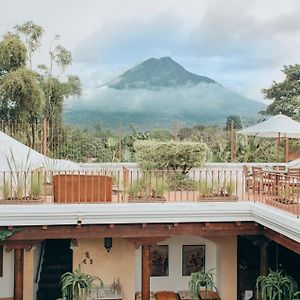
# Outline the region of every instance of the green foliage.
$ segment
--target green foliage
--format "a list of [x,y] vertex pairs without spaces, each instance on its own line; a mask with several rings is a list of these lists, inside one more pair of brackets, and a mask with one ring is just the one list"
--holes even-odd
[[45,181],[45,177],[43,172],[39,171],[36,171],[31,173],[31,181],[30,185],[31,193],[32,196],[37,198],[44,194],[45,186],[44,187]]
[[168,173],[166,177],[165,176],[166,184],[166,188],[167,186],[170,190],[179,191],[197,191],[199,186],[199,182],[191,179],[188,175],[189,174],[185,174],[174,172],[176,173]]
[[189,282],[189,289],[192,293],[193,295],[193,299],[198,299],[198,293],[202,286],[204,288],[206,292],[211,291],[217,291],[217,289],[214,278],[213,269],[208,270],[206,273],[204,269],[201,270],[201,271],[194,273],[191,274],[191,278]]
[[[276,142],[274,139],[270,139],[258,137],[248,137],[240,135],[236,135],[234,146],[235,158],[237,162],[272,162],[277,161],[277,151]],[[226,162],[230,161],[230,140],[225,140],[218,148],[212,149],[214,156],[214,161]],[[283,149],[279,152],[282,154],[284,153]],[[285,159],[282,156],[281,159]]]
[[0,77],[11,71],[13,71],[17,69],[25,66],[26,62],[26,48],[25,46],[20,39],[18,35],[8,33],[4,35],[3,39],[0,43]]
[[148,138],[153,140],[165,142],[165,141],[169,141],[173,139],[173,137],[171,133],[166,129],[160,128],[156,129],[154,129],[149,132],[148,134]]
[[4,228],[0,230],[0,241],[2,242],[6,240],[6,239],[10,237],[15,233],[21,230],[17,228],[7,229],[9,228]]
[[158,176],[156,172],[144,172],[143,177],[132,181],[128,183],[128,196],[133,199],[144,198],[162,198],[164,195],[164,190],[166,189],[166,185],[162,176]]
[[23,121],[34,124],[40,117],[45,103],[44,94],[38,82],[36,73],[33,72],[25,68],[20,68],[11,72],[4,76],[0,89],[0,112],[2,119],[9,119],[17,121]]
[[223,197],[230,196],[234,195],[235,191],[235,182],[231,180],[228,178],[225,179],[220,177],[219,183],[217,179],[215,179],[208,178],[208,180],[202,180],[200,181],[198,191],[199,189],[200,196],[205,197]]
[[[56,43],[60,36],[56,35],[50,46],[50,62],[49,66],[43,64],[38,66],[38,72],[32,71],[32,61],[33,55],[40,46],[42,36],[44,31],[42,27],[30,21],[23,24],[15,26],[16,34],[7,33],[0,42],[0,120],[10,121],[8,120],[27,122],[33,126],[38,120],[45,119],[49,122],[50,129],[56,132],[56,125],[62,122],[63,103],[68,97],[81,95],[81,84],[78,76],[64,74],[67,67],[71,65],[72,61],[72,56],[70,52],[62,46]],[[24,37],[24,44],[22,41],[20,36]],[[25,66],[29,62],[29,69]],[[60,79],[63,74],[65,79]],[[51,47],[55,41],[55,46]],[[57,71],[55,75],[53,69]]]
[[241,119],[239,115],[230,115],[227,119],[225,125],[224,130],[228,130],[227,131],[231,130],[231,123],[233,122],[234,129],[242,129],[242,124]]
[[79,264],[78,269],[77,269],[73,272],[67,272],[62,275],[61,280],[62,294],[66,299],[67,300],[85,300],[87,299],[87,295],[90,293],[92,286],[95,281],[99,281],[98,285],[99,287],[103,287],[103,282],[99,277],[88,274],[81,272],[81,268]]
[[140,164],[143,169],[175,170],[173,171],[181,170],[183,174],[186,174],[191,168],[196,167],[201,167],[207,159],[209,151],[207,145],[203,143],[183,142],[182,143],[176,142],[165,142],[143,141],[139,141],[134,143],[135,155],[136,161]]
[[15,28],[18,33],[22,34],[25,38],[25,42],[27,49],[28,58],[30,65],[30,69],[32,66],[32,54],[40,47],[41,43],[40,44],[44,29],[42,27],[36,24],[31,21],[28,21],[20,25],[16,25]]
[[299,116],[300,108],[300,67],[299,63],[294,65],[284,65],[282,71],[286,78],[281,82],[278,83],[274,81],[271,87],[267,89],[262,90],[264,97],[272,102],[267,108],[266,113],[271,115],[275,115],[281,112],[286,115],[293,118],[300,119],[300,114]]
[[13,152],[11,148],[9,157],[6,157],[7,161],[11,174],[11,178],[9,184],[9,192],[11,188],[12,190],[13,195],[9,195],[14,199],[24,199],[27,195],[25,193],[29,191],[30,183],[30,176],[28,175],[31,167],[29,158],[30,156],[30,149],[28,152],[25,161],[21,161],[21,162],[20,166],[17,162]]
[[298,299],[299,292],[297,292],[298,286],[295,280],[291,277],[287,275],[283,270],[279,270],[275,271],[270,270],[268,276],[258,276],[256,283],[257,295],[260,295],[262,298],[262,300],[293,300]]

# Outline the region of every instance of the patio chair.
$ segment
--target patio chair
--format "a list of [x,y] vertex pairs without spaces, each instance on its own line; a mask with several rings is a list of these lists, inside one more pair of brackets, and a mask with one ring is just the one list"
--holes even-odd
[[282,165],[276,165],[278,166],[274,165],[272,168],[272,170],[277,171],[286,171],[286,166]]
[[294,177],[300,177],[300,168],[289,168],[287,174],[287,176]]

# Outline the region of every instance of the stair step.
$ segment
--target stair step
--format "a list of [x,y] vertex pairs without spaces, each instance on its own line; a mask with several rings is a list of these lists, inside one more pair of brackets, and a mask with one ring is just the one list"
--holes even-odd
[[56,300],[57,298],[61,298],[61,287],[60,285],[61,277],[64,273],[72,270],[72,252],[70,248],[70,240],[47,240],[45,244],[45,248],[42,267],[41,270],[36,300]]

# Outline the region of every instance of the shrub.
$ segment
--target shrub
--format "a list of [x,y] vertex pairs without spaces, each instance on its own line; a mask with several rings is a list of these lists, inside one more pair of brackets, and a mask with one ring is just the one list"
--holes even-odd
[[207,159],[209,152],[207,145],[203,143],[185,142],[166,142],[144,141],[139,141],[134,143],[135,157],[136,161],[140,164],[140,166],[144,169],[172,170],[177,171],[181,170],[182,174],[187,174],[190,169],[194,167],[201,167]]

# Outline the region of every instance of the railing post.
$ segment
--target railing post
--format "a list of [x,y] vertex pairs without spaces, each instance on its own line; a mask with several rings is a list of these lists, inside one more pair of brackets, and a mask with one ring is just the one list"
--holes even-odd
[[44,119],[43,126],[43,153],[46,157],[47,153],[47,123],[46,119]]

